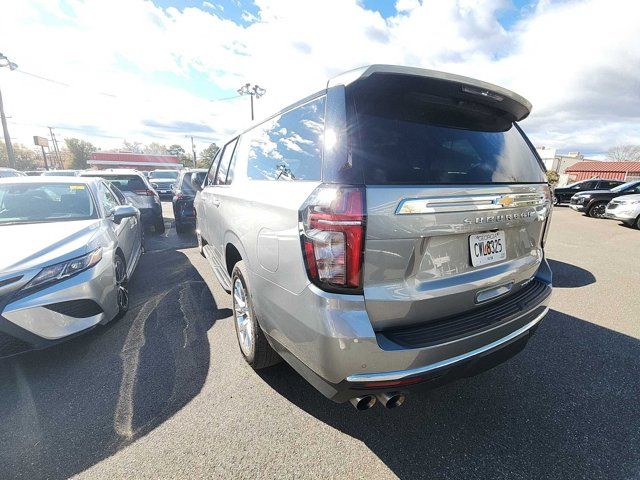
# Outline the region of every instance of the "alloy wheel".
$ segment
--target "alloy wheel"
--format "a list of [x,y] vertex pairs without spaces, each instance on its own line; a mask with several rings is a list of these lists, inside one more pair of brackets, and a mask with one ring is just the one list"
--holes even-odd
[[602,203],[592,206],[589,215],[594,218],[603,218],[605,213],[606,205]]
[[129,304],[128,281],[125,264],[119,255],[116,259],[116,266],[115,270],[116,276],[117,300],[118,307],[120,311],[127,311]]
[[236,323],[239,344],[244,355],[248,357],[251,353],[253,340],[253,324],[251,316],[251,311],[248,303],[247,292],[240,278],[236,278],[234,283],[233,292],[233,299],[234,315]]

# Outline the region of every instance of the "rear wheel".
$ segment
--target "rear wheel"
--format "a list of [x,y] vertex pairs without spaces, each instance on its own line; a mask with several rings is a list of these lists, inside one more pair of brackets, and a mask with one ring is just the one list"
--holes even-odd
[[639,215],[635,222],[634,227],[635,225],[635,228],[640,230],[640,217]]
[[604,218],[606,206],[606,202],[598,202],[591,206],[588,212],[588,215],[593,218]]
[[123,258],[120,254],[116,254],[115,261],[115,288],[116,288],[118,312],[116,318],[120,318],[128,311],[129,305],[128,279],[125,262]]
[[554,206],[559,204],[559,202],[558,198],[554,195],[553,194],[552,201]]
[[245,361],[256,370],[272,366],[281,360],[277,353],[272,349],[257,321],[250,294],[247,271],[243,261],[238,261],[235,266],[232,275],[232,297],[234,322],[239,346]]

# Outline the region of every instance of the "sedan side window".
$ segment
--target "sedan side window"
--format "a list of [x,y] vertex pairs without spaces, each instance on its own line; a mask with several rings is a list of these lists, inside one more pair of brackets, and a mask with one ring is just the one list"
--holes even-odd
[[117,199],[107,186],[107,185],[101,182],[99,190],[100,200],[102,204],[106,214],[109,215],[119,204]]

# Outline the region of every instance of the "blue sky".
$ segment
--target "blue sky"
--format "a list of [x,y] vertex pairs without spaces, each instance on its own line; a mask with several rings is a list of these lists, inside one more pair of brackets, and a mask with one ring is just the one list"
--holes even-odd
[[0,81],[14,141],[29,145],[32,135],[48,135],[47,125],[58,127],[60,136],[81,136],[106,149],[116,146],[123,141],[182,143],[191,135],[219,141],[248,122],[249,99],[237,97],[236,90],[246,82],[257,83],[268,91],[255,105],[258,118],[321,88],[330,76],[365,64],[388,63],[430,68],[474,77],[512,89],[531,101],[534,111],[521,125],[536,145],[601,156],[613,144],[640,143],[640,43],[638,37],[640,2],[613,0],[205,0],[22,0],[0,14],[0,49],[21,67],[16,73],[0,68]]

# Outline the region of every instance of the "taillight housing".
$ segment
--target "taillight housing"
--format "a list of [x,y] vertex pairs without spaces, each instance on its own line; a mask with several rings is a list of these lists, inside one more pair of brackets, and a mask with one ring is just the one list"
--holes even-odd
[[365,226],[365,192],[363,187],[330,185],[323,184],[316,188],[300,209],[300,229],[303,255],[310,280],[324,290],[343,293],[362,293],[362,273]]

